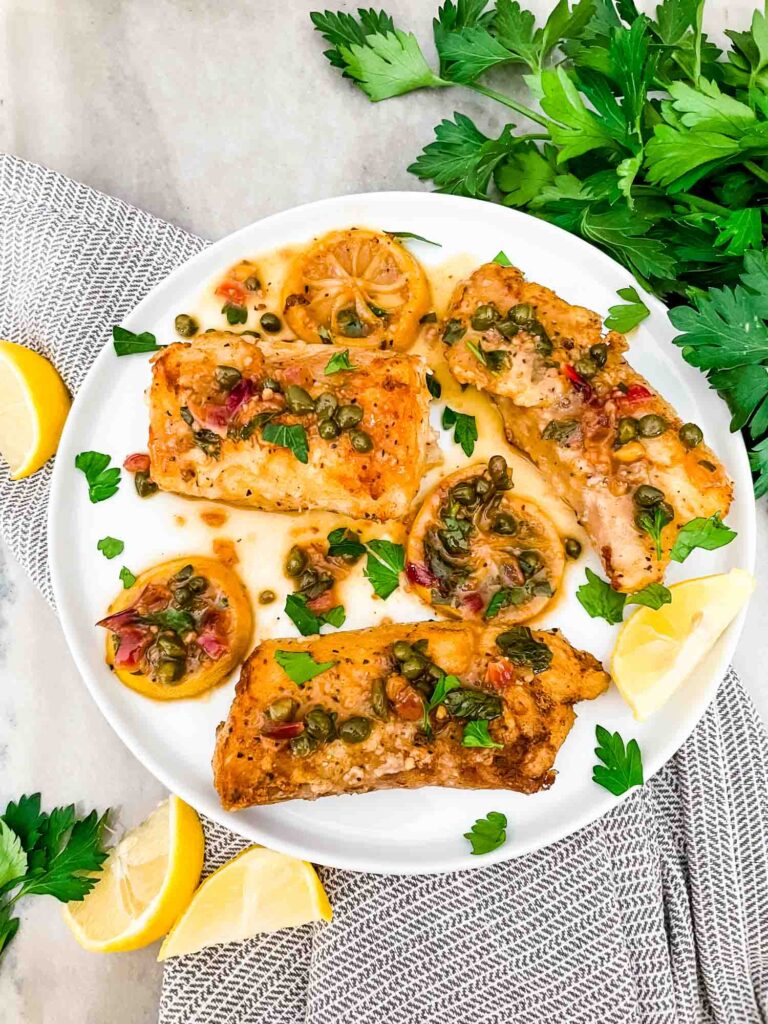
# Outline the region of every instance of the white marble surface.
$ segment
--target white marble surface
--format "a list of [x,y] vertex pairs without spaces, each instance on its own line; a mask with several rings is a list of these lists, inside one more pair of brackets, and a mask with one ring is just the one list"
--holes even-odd
[[[358,6],[305,0],[107,0],[1,0],[0,11],[0,148],[63,172],[213,239],[261,216],[312,199],[355,191],[422,187],[405,169],[440,118],[460,108],[492,133],[504,122],[499,108],[461,90],[424,93],[374,106],[328,68],[307,15],[312,8]],[[0,546],[0,804],[25,791],[42,790],[46,804],[79,801],[88,806],[120,808],[120,821],[129,825],[142,818],[163,795],[162,788],[120,743],[89,699],[70,658],[56,619],[7,553]],[[140,1024],[155,1020],[160,978],[154,949],[100,958],[82,952],[69,937],[52,901],[39,898],[22,911],[23,925],[0,971],[0,1024]],[[768,593],[758,589],[735,663],[767,721],[768,699],[763,682],[768,661]],[[387,0],[385,7],[426,42],[437,0]],[[754,2],[709,0],[706,21],[715,34],[748,21]],[[768,571],[765,501],[759,506],[759,575]],[[549,10],[550,0],[532,0],[532,9]]]

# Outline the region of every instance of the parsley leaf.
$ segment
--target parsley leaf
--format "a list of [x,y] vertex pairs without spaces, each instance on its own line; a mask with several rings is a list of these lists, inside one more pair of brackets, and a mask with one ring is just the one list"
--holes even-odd
[[494,258],[492,262],[505,267],[513,266],[511,262],[503,251],[499,251]]
[[25,851],[30,851],[35,847],[42,833],[43,827],[47,818],[46,814],[41,812],[41,797],[39,792],[29,796],[24,795],[19,798],[18,803],[10,801],[1,819],[17,834]]
[[334,667],[338,663],[334,661],[320,663],[316,662],[310,653],[306,651],[290,651],[276,650],[274,657],[276,662],[296,685],[301,686],[318,675]]
[[384,233],[399,240],[406,239],[404,240],[410,239],[420,241],[427,244],[438,247],[442,247],[442,244],[429,239],[423,236],[407,231],[387,231]]
[[466,339],[465,343],[467,347],[481,364],[487,367],[488,363],[485,353],[482,351],[477,343],[470,339]]
[[439,380],[434,372],[428,370],[426,377],[427,388],[432,398],[439,399],[442,393],[442,387]]
[[631,739],[625,748],[624,742],[618,732],[612,734],[602,726],[596,725],[596,737],[599,744],[594,753],[603,764],[593,766],[593,781],[617,796],[622,794],[634,786],[642,786],[644,781],[641,751],[635,739]]
[[338,628],[344,623],[346,617],[344,608],[340,605],[336,606],[325,613],[317,614],[307,607],[307,598],[301,594],[295,593],[287,596],[284,609],[286,613],[296,626],[303,637],[319,633],[322,625],[328,624]]
[[155,335],[150,332],[145,332],[137,334],[116,324],[112,329],[114,350],[117,356],[121,356],[156,351],[165,347],[157,344]]
[[291,450],[297,460],[303,464],[308,464],[308,441],[305,429],[301,424],[288,425],[270,422],[265,424],[262,430],[262,436],[265,441]]
[[550,129],[550,136],[559,148],[558,162],[563,162],[596,149],[617,149],[617,143],[604,118],[589,110],[582,99],[576,86],[563,69],[559,67],[542,72],[540,80],[543,95],[541,101],[542,108],[553,120]]
[[610,624],[622,623],[625,604],[643,605],[656,610],[671,601],[671,593],[667,587],[657,583],[653,583],[632,594],[625,594],[615,591],[608,582],[600,578],[589,567],[585,570],[588,582],[577,589],[576,596],[582,606],[592,618],[602,618]]
[[27,857],[20,838],[4,820],[0,819],[0,893],[11,887],[9,883],[17,882],[27,871]]
[[496,636],[496,644],[505,656],[518,666],[529,666],[536,675],[549,669],[552,659],[552,651],[545,642],[534,639],[531,628],[524,626],[515,626]]
[[609,307],[609,315],[604,322],[608,329],[624,334],[635,328],[650,315],[650,311],[640,297],[636,289],[632,285],[624,288],[618,289],[617,294],[627,302]]
[[50,895],[62,902],[83,899],[96,883],[97,879],[94,875],[108,855],[102,850],[103,835],[108,813],[100,817],[95,810],[83,818],[77,817],[74,805],[63,808],[56,808],[46,818],[39,841],[29,857],[30,868],[18,895]]
[[151,625],[156,625],[162,629],[172,630],[181,636],[195,629],[195,620],[191,613],[170,607],[160,611],[143,615],[142,621]]
[[106,536],[97,542],[97,550],[101,551],[107,559],[112,559],[123,552],[124,548],[124,542],[118,539],[108,536]]
[[502,749],[505,744],[497,742],[490,736],[489,729],[489,724],[486,719],[468,721],[464,727],[462,737],[462,746],[473,748],[495,748]]
[[344,63],[346,75],[354,80],[370,99],[375,102],[425,87],[440,87],[448,84],[431,70],[414,35],[394,28],[385,32],[378,32],[366,35],[364,42],[339,43],[336,49]]
[[345,527],[340,527],[328,533],[328,556],[333,557],[341,557],[350,562],[355,562],[366,553],[366,547],[360,540],[358,534]]
[[367,543],[368,558],[364,574],[369,580],[376,595],[386,600],[399,587],[399,575],[404,571],[405,563],[405,556],[403,546],[384,539],[375,539]]
[[229,325],[246,324],[248,317],[248,312],[246,307],[232,302],[226,302],[222,307],[221,312],[225,314]]
[[119,578],[123,585],[123,589],[130,589],[136,582],[136,577],[125,565],[120,569]]
[[338,49],[340,45],[360,44],[365,45],[367,34],[384,34],[394,31],[394,24],[391,17],[383,11],[359,9],[359,22],[353,15],[343,12],[311,12],[310,17],[315,28],[333,48],[324,54],[333,67],[344,70],[346,66],[345,61]]
[[662,532],[664,528],[670,520],[660,506],[656,506],[652,509],[639,511],[635,520],[638,527],[649,535],[654,543],[657,559],[661,559],[663,554],[662,537]]
[[90,501],[96,503],[107,499],[115,494],[119,487],[121,476],[121,470],[117,467],[109,467],[110,456],[94,451],[80,452],[75,459],[75,467],[84,473],[88,484],[88,490]]
[[446,406],[442,415],[442,427],[447,430],[454,429],[454,441],[460,445],[466,456],[470,456],[473,454],[478,435],[475,416],[457,412]]
[[482,855],[494,851],[503,845],[506,841],[507,818],[503,813],[492,811],[484,818],[477,819],[469,832],[463,835],[470,842],[473,855]]
[[350,362],[350,353],[348,348],[344,350],[333,354],[326,365],[324,372],[325,375],[330,375],[344,371],[352,371],[357,368]]
[[749,454],[749,460],[751,469],[757,476],[755,483],[755,495],[758,499],[768,493],[768,436],[765,439],[755,446]]
[[509,125],[504,129],[498,139],[493,140],[481,132],[467,116],[455,112],[454,121],[444,120],[435,128],[435,141],[429,143],[408,170],[419,178],[434,181],[438,192],[469,196],[476,198],[486,198],[488,186],[495,167],[512,150],[513,142]]
[[737,533],[722,522],[719,513],[708,518],[698,517],[691,520],[681,527],[671,551],[671,560],[683,563],[693,550],[700,548],[707,550],[714,550],[729,544],[736,538]]

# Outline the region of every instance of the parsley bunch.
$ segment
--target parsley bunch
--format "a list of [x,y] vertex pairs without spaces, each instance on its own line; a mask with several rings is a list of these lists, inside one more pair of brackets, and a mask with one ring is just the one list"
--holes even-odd
[[[439,67],[429,65],[415,36],[396,26],[385,11],[314,12],[311,21],[330,46],[325,53],[331,64],[375,102],[422,88],[460,86],[498,101],[517,117],[495,136],[487,134],[462,112],[442,121],[409,170],[442,192],[494,200],[549,221],[586,239],[622,263],[645,288],[673,305],[694,304],[673,312],[673,324],[687,333],[677,340],[687,361],[703,369],[733,410],[733,429],[749,428],[758,495],[768,491],[768,303],[760,299],[759,282],[765,291],[764,208],[768,202],[768,0],[745,31],[728,30],[729,46],[722,52],[702,31],[704,0],[661,0],[652,17],[639,12],[633,0],[558,0],[543,25],[516,0],[445,0],[432,23]],[[628,292],[629,306],[612,308],[613,319],[628,330],[644,317],[644,305]],[[525,104],[496,86],[520,82],[520,71],[531,100]]]
[[49,813],[41,811],[40,793],[9,802],[0,820],[0,956],[15,935],[19,926],[19,919],[13,916],[15,904],[26,895],[50,895],[62,902],[81,901],[96,883],[99,870],[107,855],[104,851],[102,840],[108,812],[100,817],[95,810],[83,818],[77,815],[74,805],[56,808]]

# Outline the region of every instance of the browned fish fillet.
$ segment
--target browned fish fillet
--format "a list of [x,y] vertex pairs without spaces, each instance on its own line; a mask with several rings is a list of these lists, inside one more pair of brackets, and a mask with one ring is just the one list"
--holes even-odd
[[[419,357],[387,352],[354,350],[349,357],[353,370],[326,374],[326,366],[338,349],[323,345],[254,343],[230,333],[208,333],[191,344],[172,344],[153,360],[153,382],[149,393],[151,477],[162,489],[193,496],[238,503],[270,511],[324,509],[360,518],[392,519],[404,516],[417,492],[427,463],[431,432],[428,421],[429,397],[425,384],[426,365]],[[307,439],[302,462],[286,444],[285,435],[268,441],[263,434],[266,427],[285,426]],[[319,406],[291,412],[291,397],[307,402],[325,396]],[[334,408],[343,430],[331,425],[326,413]]]
[[[732,498],[732,484],[716,455],[703,441],[690,448],[680,437],[681,420],[671,406],[622,358],[627,346],[623,335],[603,331],[600,316],[582,307],[571,305],[543,286],[526,282],[519,270],[486,263],[455,289],[444,334],[447,362],[456,379],[494,394],[502,415],[508,439],[532,458],[559,495],[573,508],[599,554],[614,588],[630,593],[662,578],[678,529],[692,518],[727,514]],[[643,512],[653,527],[660,526],[660,556],[652,535],[637,524]],[[637,490],[644,486],[657,489],[656,506],[642,508],[639,498],[655,499],[653,492]],[[698,435],[688,427],[683,436],[695,441]]]
[[[573,703],[597,697],[607,688],[610,679],[592,655],[573,649],[558,631],[531,631],[519,625],[507,631],[462,623],[427,622],[409,625],[388,625],[300,640],[270,640],[261,643],[245,663],[227,721],[219,726],[213,763],[215,784],[223,806],[229,810],[286,800],[383,789],[431,786],[507,789],[531,793],[552,785],[554,760],[575,719]],[[333,663],[300,688],[291,680],[275,658],[277,652],[308,652],[318,664]],[[461,685],[430,713],[430,737],[424,730],[424,700],[432,694],[439,671],[459,678]],[[463,747],[462,738],[468,719],[485,718],[494,748]],[[403,643],[416,646],[415,659],[425,662],[424,675],[410,682],[414,662],[403,661]],[[330,738],[317,738],[324,724],[333,723]]]

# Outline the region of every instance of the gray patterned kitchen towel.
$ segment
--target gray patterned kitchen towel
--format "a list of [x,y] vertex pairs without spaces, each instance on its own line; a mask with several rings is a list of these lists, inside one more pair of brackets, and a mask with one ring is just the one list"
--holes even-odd
[[[211,949],[167,964],[160,1009],[160,1024],[716,1024],[756,1024],[768,1021],[768,736],[732,671],[692,737],[663,771],[607,816],[562,842],[514,862],[451,875],[390,877],[320,869],[336,915],[332,922]],[[7,156],[0,156],[0,336],[28,345],[53,359],[73,393],[116,323],[168,272],[205,245],[204,241],[54,173]],[[0,531],[47,599],[53,604],[47,565],[45,519],[51,466],[28,480],[11,484],[0,467]],[[222,827],[206,821],[206,871],[222,863],[246,844]]]

